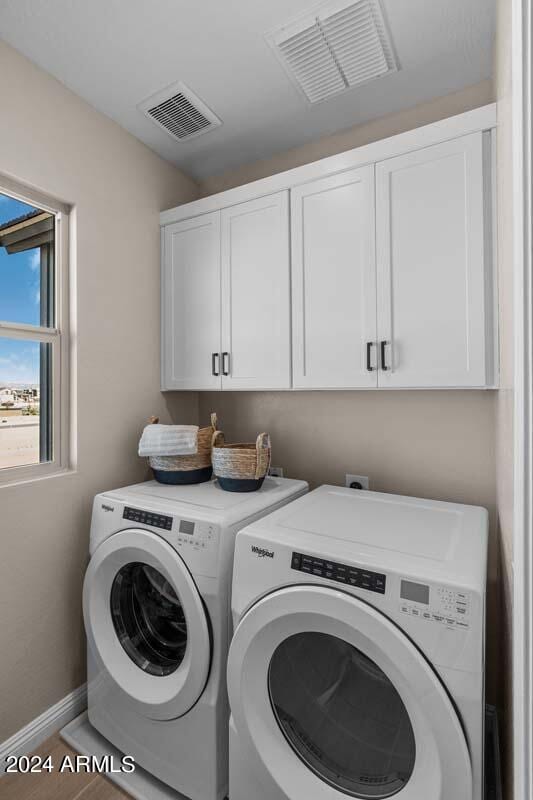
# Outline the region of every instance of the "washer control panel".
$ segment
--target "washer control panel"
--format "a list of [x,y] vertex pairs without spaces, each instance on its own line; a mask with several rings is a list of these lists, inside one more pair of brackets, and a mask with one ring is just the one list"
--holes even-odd
[[144,510],[125,506],[123,513],[123,518],[129,520],[142,524],[163,529],[169,531],[172,529],[172,517],[151,512]]
[[211,524],[179,518],[176,522],[177,530],[177,538],[176,542],[178,547],[186,552],[192,550],[206,550],[216,538],[215,526]]
[[386,586],[386,576],[383,574],[315,557],[297,552],[292,552],[291,568],[306,573],[356,587],[379,593],[384,595]]
[[418,583],[405,579],[400,580],[400,611],[404,613],[430,623],[442,625],[460,630],[464,630],[470,628],[470,617],[471,597],[469,593],[445,585],[427,585]]

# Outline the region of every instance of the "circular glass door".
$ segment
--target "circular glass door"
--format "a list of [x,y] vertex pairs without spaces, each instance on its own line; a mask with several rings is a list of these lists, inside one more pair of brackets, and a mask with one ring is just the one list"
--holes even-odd
[[175,671],[183,661],[187,645],[187,626],[183,607],[174,589],[163,575],[156,568],[141,562],[133,562],[125,565],[119,570],[113,582],[110,599],[113,624],[121,645],[134,663],[144,671],[152,675],[165,676]]
[[404,788],[413,771],[416,753],[414,733],[405,706],[392,682],[374,662],[354,646],[335,636],[318,632],[303,632],[288,637],[276,649],[271,660],[268,675],[269,694],[276,719],[285,737],[295,752],[316,775],[339,791],[357,798],[388,798]]

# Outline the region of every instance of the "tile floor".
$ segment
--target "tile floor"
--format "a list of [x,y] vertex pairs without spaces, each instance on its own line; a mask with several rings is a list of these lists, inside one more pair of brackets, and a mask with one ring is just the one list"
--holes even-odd
[[8,774],[0,778],[0,800],[128,800],[129,796],[106,778],[96,773],[77,773],[59,772],[57,768],[66,754],[73,758],[76,754],[57,734],[44,742],[34,753],[44,758],[50,755],[56,768],[53,772]]

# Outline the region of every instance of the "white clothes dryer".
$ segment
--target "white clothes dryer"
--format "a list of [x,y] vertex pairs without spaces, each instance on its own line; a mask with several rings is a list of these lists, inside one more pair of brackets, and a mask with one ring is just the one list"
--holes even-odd
[[88,645],[88,714],[90,723],[113,745],[161,781],[192,800],[220,800],[227,794],[228,726],[229,713],[225,683],[225,668],[231,628],[230,593],[235,534],[241,527],[307,491],[307,483],[268,477],[258,492],[243,494],[223,492],[214,481],[193,486],[167,486],[151,481],[98,495],[94,500],[90,544],[91,556],[84,583],[83,606]]
[[400,800],[483,800],[484,634],[488,515],[484,508],[324,486],[240,531],[236,541],[232,604],[235,628],[228,659],[228,683],[230,706],[230,800],[331,800],[396,798]]

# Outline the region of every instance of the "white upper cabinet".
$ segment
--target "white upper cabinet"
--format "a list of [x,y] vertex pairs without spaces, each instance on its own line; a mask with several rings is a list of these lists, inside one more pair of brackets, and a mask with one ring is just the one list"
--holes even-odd
[[395,388],[453,387],[482,387],[493,383],[494,351],[492,338],[493,312],[492,273],[490,262],[490,198],[485,190],[483,133],[479,132],[384,161],[376,165],[376,235],[378,308],[379,386]]
[[493,130],[496,125],[496,107],[491,105],[309,164],[163,212],[162,327],[162,388],[204,390],[494,388],[498,384],[496,291],[493,258]]
[[376,283],[374,245],[374,166],[366,166],[296,187],[291,193],[293,350],[293,384],[295,388],[372,388],[377,386],[376,335]]
[[220,212],[214,212],[167,226],[163,229],[162,308],[162,388],[207,390],[220,388],[220,368],[219,363],[220,343]]
[[281,192],[224,209],[221,213],[222,291],[222,343],[221,368],[223,389],[288,389],[291,385],[289,220],[288,191]]
[[162,388],[200,390],[221,389],[287,389],[291,386],[289,223],[288,191],[278,193],[164,227],[162,283],[163,322]]

